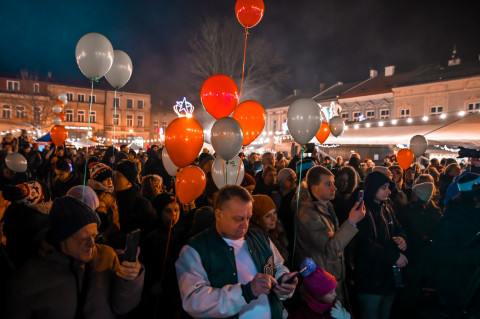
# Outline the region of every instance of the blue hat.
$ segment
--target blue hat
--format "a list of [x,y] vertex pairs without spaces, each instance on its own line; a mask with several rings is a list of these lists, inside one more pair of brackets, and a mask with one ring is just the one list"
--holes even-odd
[[302,161],[298,161],[296,165],[296,173],[299,177],[300,173],[300,168],[301,170],[301,176],[304,177],[305,177],[308,170],[316,165],[314,161],[310,159],[303,159]]

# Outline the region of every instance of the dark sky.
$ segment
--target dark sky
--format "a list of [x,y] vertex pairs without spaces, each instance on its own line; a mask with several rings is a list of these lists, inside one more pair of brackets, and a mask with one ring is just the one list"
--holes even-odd
[[[411,69],[423,64],[438,63],[445,64],[449,58],[454,44],[462,61],[475,61],[480,53],[480,25],[475,1],[385,0],[265,0],[265,17],[258,25],[250,30],[250,37],[265,37],[277,51],[283,54],[286,64],[292,71],[279,100],[296,88],[313,93],[321,81],[329,85],[339,81],[346,82],[362,80],[368,77],[370,67],[381,71],[387,65],[395,65],[398,72]],[[188,40],[197,29],[201,20],[207,16],[236,18],[234,12],[235,0],[101,1],[11,1],[3,0],[0,4],[0,72],[19,73],[20,69],[26,68],[43,76],[49,71],[57,78],[85,80],[76,63],[74,54],[77,41],[85,34],[91,32],[102,33],[110,40],[114,48],[127,52],[133,60],[133,75],[125,90],[141,90],[152,94],[154,101],[163,100],[168,107],[185,95],[189,79]],[[244,32],[239,23],[239,34]]]

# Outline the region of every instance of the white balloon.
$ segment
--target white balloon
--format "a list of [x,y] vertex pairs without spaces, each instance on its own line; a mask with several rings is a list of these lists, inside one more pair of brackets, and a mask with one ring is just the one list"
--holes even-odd
[[68,98],[67,94],[63,92],[64,93],[60,93],[59,97],[57,98],[64,103],[64,107],[66,104],[67,106]]
[[410,149],[414,154],[416,157],[423,155],[427,149],[428,145],[428,142],[426,138],[422,135],[416,135],[411,138],[409,147]]
[[114,58],[112,66],[109,71],[105,75],[105,77],[112,87],[118,89],[124,86],[129,80],[131,76],[133,68],[131,59],[126,53],[120,50],[114,50]]
[[89,79],[99,79],[107,73],[113,64],[114,56],[114,52],[113,47],[109,40],[104,36],[98,33],[89,33],[85,35],[78,41],[75,52],[76,60],[79,67],[83,74]]
[[56,104],[53,106],[53,112],[56,114],[60,113],[61,111],[62,113],[62,107],[60,105]]
[[296,142],[302,145],[307,144],[317,133],[321,125],[321,119],[320,110],[318,104],[311,99],[305,98],[301,98],[292,103],[287,112],[287,123],[290,133]]
[[53,118],[53,123],[56,125],[60,125],[61,123],[62,122],[60,117],[56,116],[54,117]]
[[18,153],[13,153],[8,155],[7,155],[5,159],[5,163],[8,168],[13,171],[21,173],[26,172],[27,168],[27,161],[25,157],[22,154]]
[[335,116],[331,118],[329,123],[331,134],[336,137],[338,137],[343,134],[345,126],[343,119],[339,116]]
[[233,158],[238,154],[242,147],[243,143],[243,133],[240,125],[235,119],[228,117],[224,117],[217,120],[212,127],[211,132],[211,138],[212,146],[219,156],[226,160],[229,160]]
[[223,160],[219,155],[214,161],[212,167],[212,176],[215,183],[218,188],[224,187],[226,185],[239,185],[242,183],[244,176],[244,166],[242,161],[239,156],[235,156],[234,158],[229,161]]
[[167,152],[166,147],[164,147],[162,151],[162,162],[167,172],[170,176],[175,177],[177,174],[178,167],[173,163]]

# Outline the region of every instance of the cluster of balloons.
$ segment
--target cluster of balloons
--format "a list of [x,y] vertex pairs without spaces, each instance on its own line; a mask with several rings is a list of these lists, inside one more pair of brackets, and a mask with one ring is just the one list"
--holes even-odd
[[93,81],[97,81],[104,76],[110,84],[116,89],[123,87],[129,80],[131,76],[133,68],[132,62],[129,56],[124,52],[120,50],[114,50],[112,45],[106,37],[98,33],[87,33],[78,41],[75,52],[77,63],[82,73],[89,79]]
[[344,121],[338,116],[332,117],[328,123],[322,120],[321,112],[319,106],[314,100],[307,98],[301,98],[292,103],[287,112],[287,123],[290,133],[295,141],[301,145],[305,145],[315,136],[320,143],[324,143],[330,134],[337,137],[344,133]]
[[60,93],[58,99],[55,103],[53,107],[53,111],[55,115],[53,118],[54,125],[50,131],[50,137],[53,142],[57,147],[63,144],[68,137],[68,133],[65,127],[61,124],[65,119],[65,115],[63,111],[64,106],[68,104],[68,98],[66,93]]
[[420,135],[416,135],[411,138],[410,142],[409,149],[402,149],[397,153],[396,158],[399,165],[404,170],[408,169],[413,162],[416,156],[420,156],[424,154],[428,146],[428,142],[424,136]]

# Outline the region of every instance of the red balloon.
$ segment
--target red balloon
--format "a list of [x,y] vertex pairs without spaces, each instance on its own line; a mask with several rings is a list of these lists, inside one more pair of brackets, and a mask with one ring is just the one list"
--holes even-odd
[[402,149],[397,153],[396,158],[396,159],[400,167],[404,170],[408,169],[413,162],[415,157],[413,152],[409,149]]
[[201,151],[204,141],[204,135],[202,126],[193,118],[181,117],[183,118],[178,118],[171,122],[167,128],[165,134],[165,146],[172,162],[178,167],[184,167],[192,163]]
[[238,20],[244,27],[249,28],[253,27],[259,23],[263,16],[265,8],[263,0],[237,0],[235,8],[236,15]]
[[62,112],[58,113],[54,116],[60,117],[59,118],[63,121],[61,122],[65,121],[65,114]]
[[187,204],[193,201],[200,196],[203,192],[206,185],[206,177],[203,171],[199,168],[195,166],[186,166],[178,171],[176,178],[175,185],[176,194],[179,200],[183,204]]
[[319,130],[315,136],[319,143],[322,144],[326,141],[330,133],[330,128],[328,124],[329,123],[323,122],[322,123]]
[[250,100],[248,100],[241,103],[236,107],[232,116],[240,125],[242,129],[243,133],[243,146],[247,146],[257,138],[260,134],[264,128],[266,119],[266,113],[264,109],[260,103]]
[[216,119],[229,116],[237,105],[239,101],[239,92],[236,83],[228,76],[222,74],[218,74],[209,77],[203,84],[201,90],[201,100],[206,111]]
[[63,144],[67,138],[68,134],[68,133],[64,126],[60,125],[56,125],[51,129],[50,134],[51,139],[53,142],[57,147],[63,145]]

